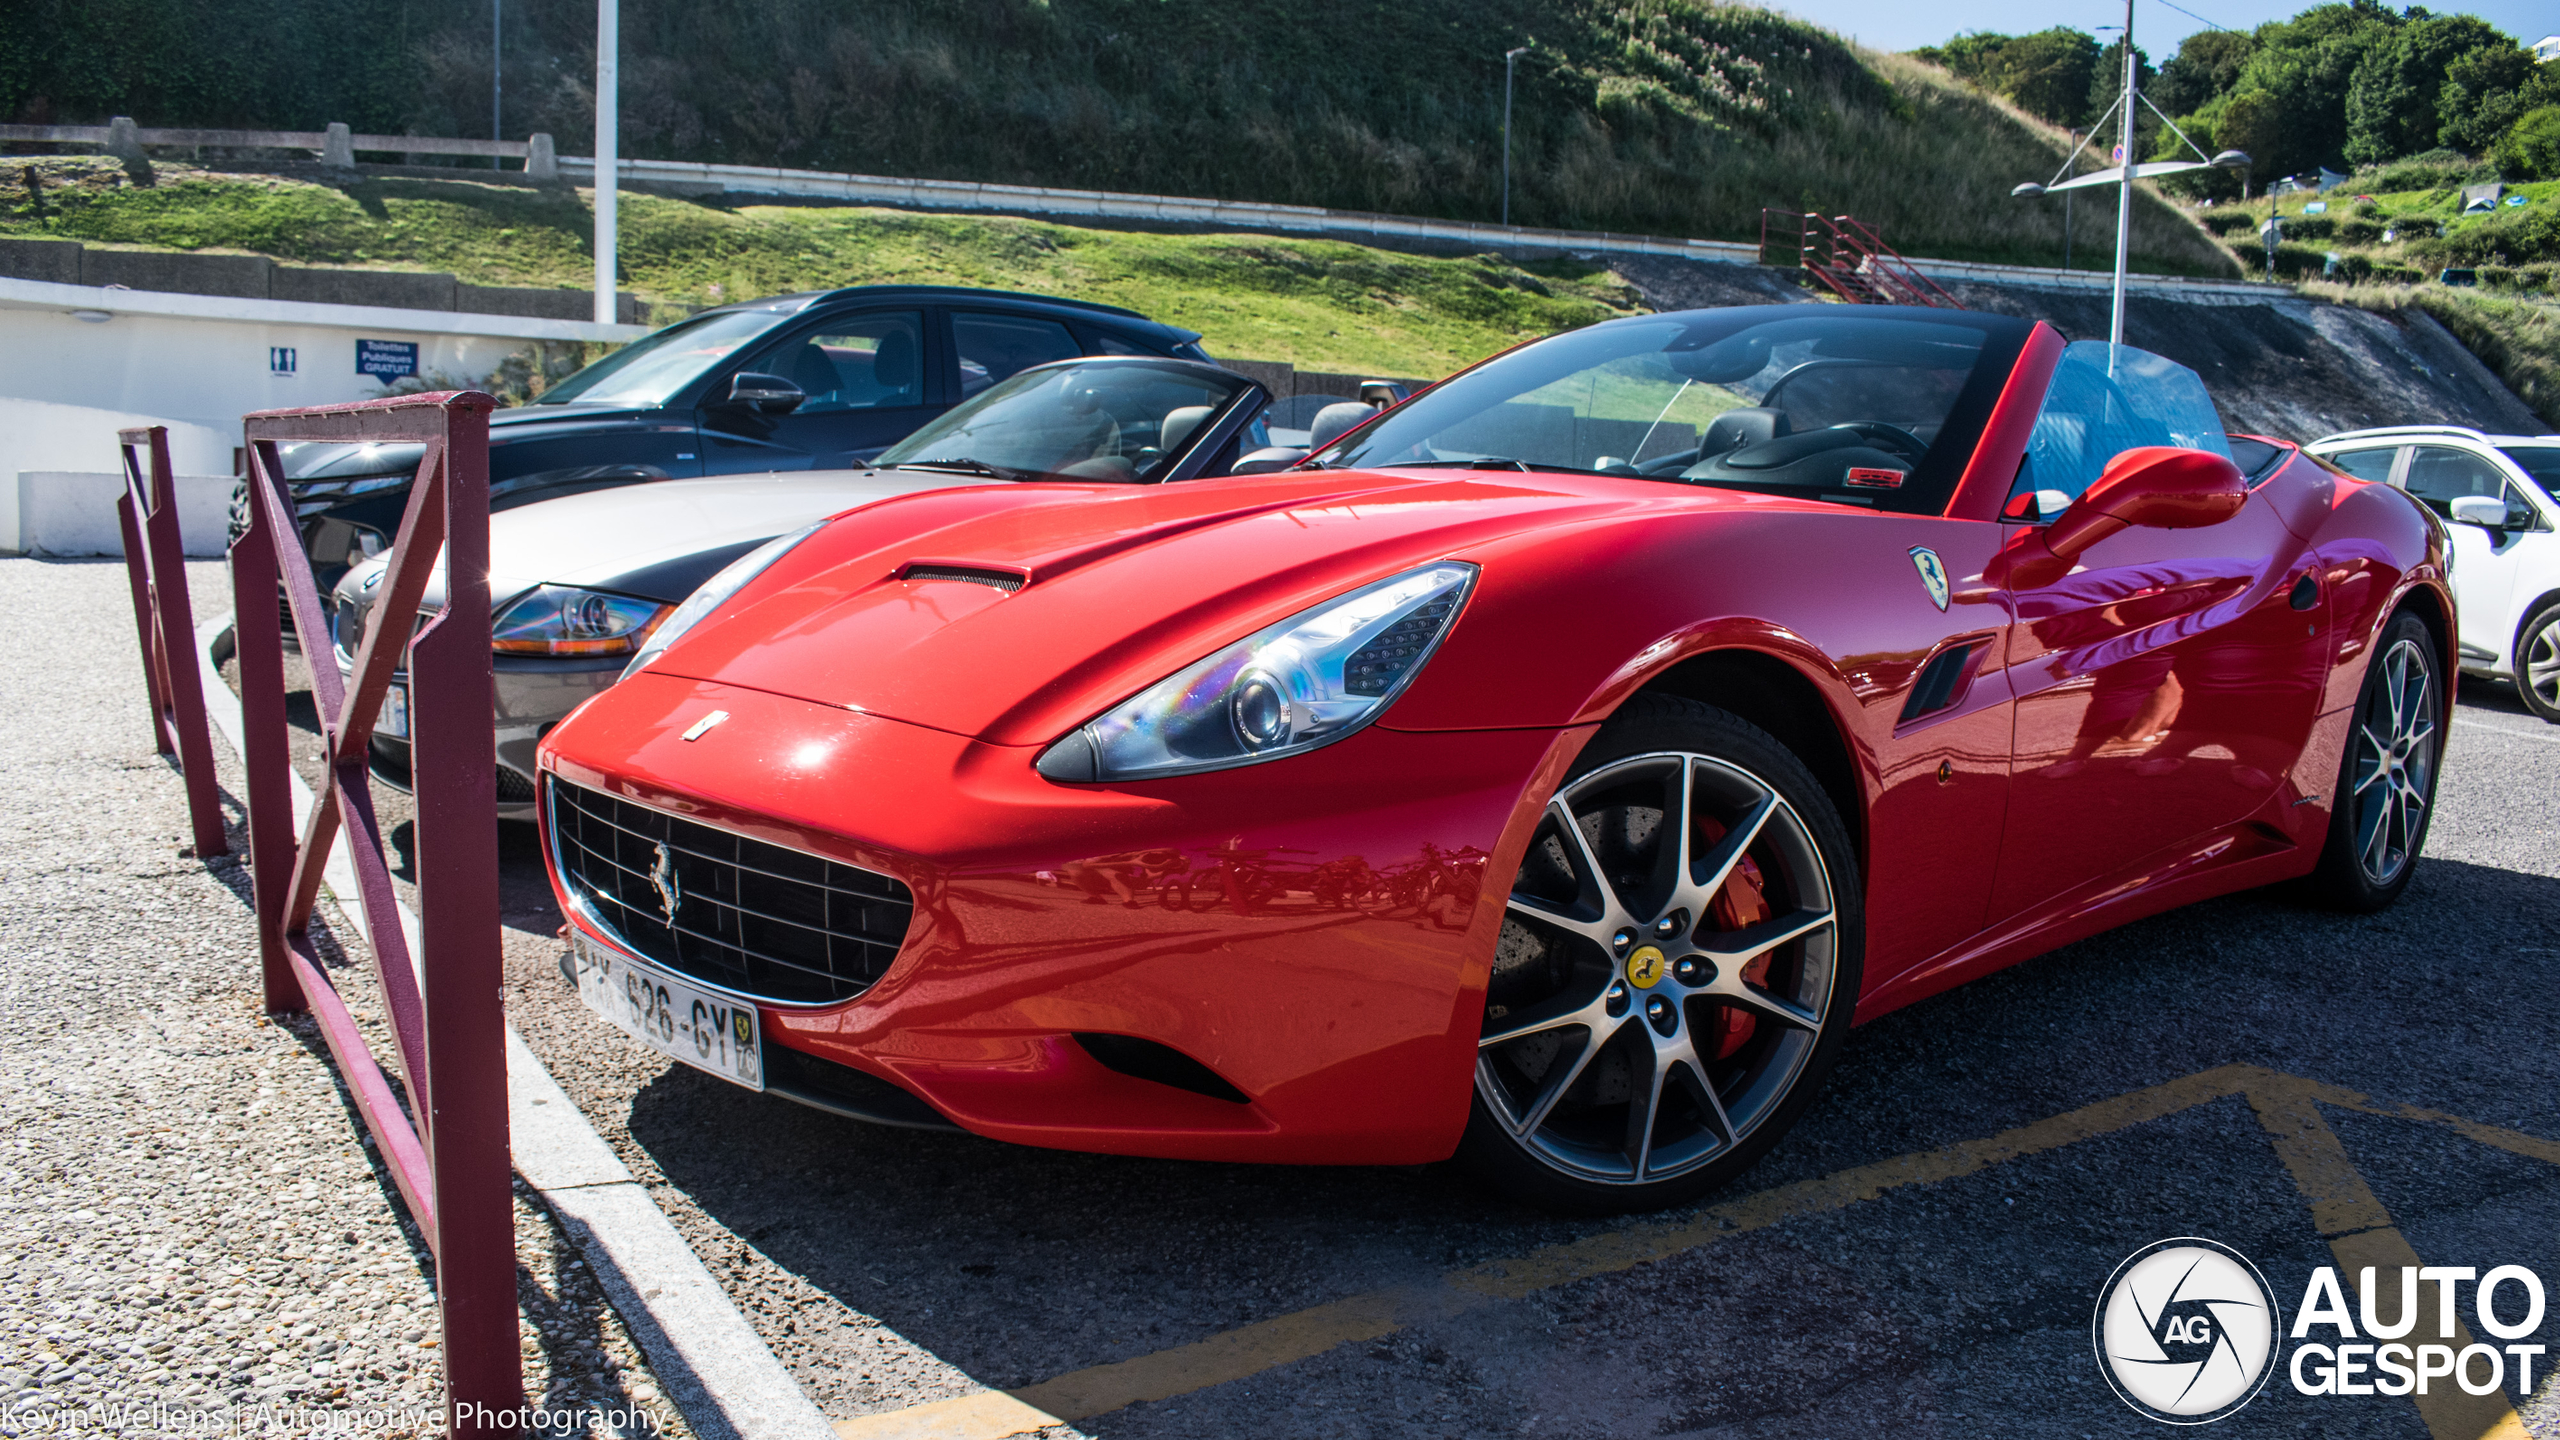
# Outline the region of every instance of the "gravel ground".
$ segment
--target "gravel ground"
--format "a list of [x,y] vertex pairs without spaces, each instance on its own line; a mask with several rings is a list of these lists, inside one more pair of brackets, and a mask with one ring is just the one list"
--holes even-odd
[[[87,1412],[75,1428],[158,1435],[196,1424],[167,1412],[226,1412],[239,1424],[265,1410],[283,1430],[313,1428],[314,1409],[363,1434],[437,1434],[441,1387],[431,1262],[363,1134],[314,1027],[260,1014],[245,872],[232,858],[193,859],[179,778],[151,755],[122,565],[0,559],[0,611],[45,621],[18,625],[0,712],[0,778],[19,799],[0,814],[0,1019],[11,1037],[0,1056],[0,1386],[0,1434],[60,1432],[59,1411]],[[519,1329],[531,1399],[652,1412],[681,1436],[627,1333],[545,1210],[518,1188]],[[227,610],[227,581],[218,562],[189,567],[199,614]],[[361,998],[361,971],[340,971],[340,981]],[[557,1433],[610,1433],[589,1422]]]
[[[2128,1252],[2166,1235],[2207,1234],[2243,1250],[2286,1292],[2329,1255],[2247,1102],[2230,1098],[2069,1147],[1769,1228],[1630,1270],[1459,1314],[1167,1401],[1134,1406],[1055,1433],[1108,1437],[1497,1436],[2152,1435],[2100,1381],[2087,1347],[2097,1287]],[[1336,1170],[1182,1164],[1039,1151],[840,1121],[655,1060],[586,1012],[558,975],[557,925],[529,830],[502,837],[510,1016],[828,1415],[845,1418],[1130,1358],[1383,1286],[1410,1283],[1609,1228],[1504,1207],[1443,1167]],[[2560,1134],[2560,738],[2491,686],[2465,691],[2428,860],[2397,910],[2361,920],[2310,911],[2279,895],[2241,895],[2133,925],[1904,1010],[1853,1033],[1830,1091],[1794,1134],[1722,1199],[1979,1137],[2224,1064],[2250,1063],[2547,1137]],[[2415,1250],[2430,1264],[2527,1264],[2560,1281],[2560,1170],[2425,1125],[2331,1110],[2328,1120]],[[2305,1399],[2280,1381],[2216,1434],[2425,1435],[2407,1400]],[[204,871],[168,861],[180,823],[175,784],[156,771],[137,784],[156,816],[136,867],[195,885]],[[2560,1440],[2560,1388],[2539,1377],[2526,1422],[2538,1440]],[[131,770],[133,744],[109,728],[87,742]],[[2560,1294],[2537,1339],[2560,1351]],[[231,986],[241,1036],[263,1035]],[[313,1119],[343,1149],[343,1114]]]

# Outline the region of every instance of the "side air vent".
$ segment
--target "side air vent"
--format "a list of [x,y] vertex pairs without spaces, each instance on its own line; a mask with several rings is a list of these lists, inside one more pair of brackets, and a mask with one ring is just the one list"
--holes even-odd
[[1900,716],[1899,724],[1948,708],[1960,696],[1973,657],[1981,647],[1977,642],[1954,646],[1940,652],[1925,666],[1913,687]]
[[932,564],[913,564],[903,570],[898,578],[906,580],[942,580],[985,585],[1007,593],[1018,591],[1026,582],[1026,576],[1021,573],[995,569]]
[[1076,1032],[1073,1037],[1098,1063],[1115,1072],[1232,1103],[1247,1103],[1248,1097],[1205,1064],[1167,1045],[1136,1037],[1098,1033]]

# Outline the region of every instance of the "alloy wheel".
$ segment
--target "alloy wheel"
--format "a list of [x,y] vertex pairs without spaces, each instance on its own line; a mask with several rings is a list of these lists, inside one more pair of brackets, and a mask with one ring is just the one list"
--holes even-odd
[[2546,718],[2560,714],[2560,606],[2544,611],[2520,648],[2520,669],[2519,688],[2525,691],[2528,705]]
[[1831,877],[1806,821],[1770,782],[1729,761],[1693,752],[1631,755],[1572,781],[1549,803],[1510,898],[1478,1050],[1477,1089],[1493,1120],[1543,1165],[1575,1180],[1628,1187],[1690,1174],[1733,1152],[1778,1109],[1821,1041],[1839,974],[1839,919]]
[[2394,642],[2378,661],[2380,683],[2369,689],[2355,740],[2352,790],[2354,834],[2358,863],[2370,884],[2389,886],[2411,862],[2424,835],[2439,733],[2430,660],[2417,643],[2405,638]]

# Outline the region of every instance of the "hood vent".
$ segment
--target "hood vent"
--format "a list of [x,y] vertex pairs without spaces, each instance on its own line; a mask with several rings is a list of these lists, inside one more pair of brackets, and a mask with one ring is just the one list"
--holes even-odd
[[902,569],[896,578],[903,580],[943,580],[986,585],[1007,593],[1018,591],[1027,581],[1027,576],[1021,572],[990,568],[931,563],[911,563]]

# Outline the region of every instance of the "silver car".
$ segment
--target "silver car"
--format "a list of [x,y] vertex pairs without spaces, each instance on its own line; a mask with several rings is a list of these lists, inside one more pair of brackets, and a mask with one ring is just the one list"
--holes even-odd
[[[663,481],[566,497],[503,511],[489,517],[498,816],[527,822],[535,819],[534,755],[539,739],[581,702],[613,684],[638,658],[662,648],[746,578],[721,588],[724,571],[755,566],[760,547],[838,513],[877,500],[952,486],[1045,481],[1166,483],[1224,474],[1269,439],[1261,418],[1269,396],[1260,384],[1207,363],[1149,357],[1092,357],[1025,369],[938,418],[880,456],[877,468]],[[350,676],[390,559],[385,554],[354,565],[335,588],[332,634],[340,674]],[[374,774],[400,789],[411,787],[406,671],[391,685],[368,757]],[[422,601],[413,629],[443,604],[440,568]]]

